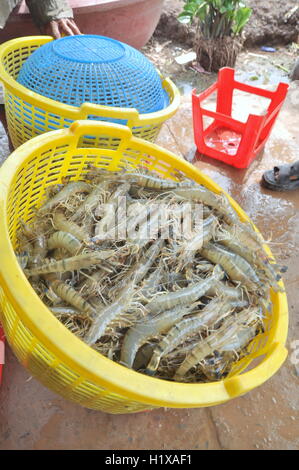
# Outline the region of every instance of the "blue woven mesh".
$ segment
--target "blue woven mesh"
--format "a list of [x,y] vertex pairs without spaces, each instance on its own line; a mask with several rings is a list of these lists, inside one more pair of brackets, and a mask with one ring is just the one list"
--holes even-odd
[[163,90],[160,78],[156,70],[149,60],[141,53],[135,49],[123,43],[106,37],[93,35],[83,35],[81,36],[72,36],[49,42],[33,52],[21,68],[18,78],[18,82],[36,93],[60,102],[78,107],[85,102],[89,102],[108,106],[136,108],[141,114],[159,111],[169,105],[168,95]]

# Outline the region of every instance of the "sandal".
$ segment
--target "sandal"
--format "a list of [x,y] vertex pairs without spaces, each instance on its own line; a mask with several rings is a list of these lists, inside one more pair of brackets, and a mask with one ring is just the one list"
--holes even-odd
[[267,188],[276,191],[286,191],[295,189],[299,187],[299,160],[294,163],[289,165],[283,165],[274,167],[273,170],[267,171],[263,174],[262,185]]

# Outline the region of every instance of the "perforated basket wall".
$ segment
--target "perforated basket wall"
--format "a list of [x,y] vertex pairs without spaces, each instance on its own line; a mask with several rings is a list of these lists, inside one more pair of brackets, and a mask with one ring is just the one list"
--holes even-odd
[[152,63],[139,51],[128,45],[107,37],[92,35],[82,35],[80,36],[69,36],[47,43],[36,50],[24,63],[17,78],[18,83],[39,94],[59,102],[78,107],[87,102],[122,108],[135,108],[141,114],[156,112],[161,110],[169,105],[168,95],[164,92],[159,75]]
[[[67,176],[72,180],[83,180],[88,170],[88,163],[114,171],[130,165],[136,167],[140,165],[154,171],[163,177],[172,178],[179,171],[217,193],[221,191],[215,183],[191,165],[167,151],[139,139],[133,138],[128,128],[111,124],[99,124],[94,121],[83,121],[73,124],[70,130],[60,130],[36,138],[17,149],[5,163],[0,171],[0,250],[1,254],[0,275],[0,319],[11,347],[23,365],[46,386],[70,400],[90,408],[98,409],[113,413],[130,413],[161,406],[186,408],[208,406],[225,402],[250,390],[263,383],[276,372],[286,358],[285,344],[288,324],[286,294],[272,292],[273,312],[265,333],[257,337],[251,344],[251,355],[236,363],[229,377],[220,382],[201,384],[180,384],[157,379],[140,374],[109,360],[85,344],[64,327],[51,313],[34,292],[18,264],[14,252],[17,247],[17,235],[21,220],[30,223],[34,216],[34,208],[41,206],[47,186],[59,183]],[[242,220],[247,219],[246,215],[235,202],[231,201]]]
[[[54,100],[54,91],[59,92],[57,98],[63,99],[62,93],[70,88],[65,85],[55,86],[47,97],[39,94],[18,83],[17,78],[24,63],[41,46],[52,44],[52,38],[43,36],[15,39],[0,46],[0,80],[4,82],[5,94],[5,107],[10,137],[15,148],[33,137],[49,131],[68,127],[74,121],[80,119],[91,119],[108,121],[126,125],[133,130],[134,135],[153,142],[156,138],[163,123],[177,111],[180,103],[180,97],[178,89],[169,79],[159,78],[159,85],[151,86],[145,97],[144,85],[139,84],[135,76],[134,84],[138,85],[129,104],[127,90],[123,87],[119,87],[117,83],[103,94],[102,101],[105,105],[84,102],[80,107],[73,106],[80,92],[73,93],[74,100],[67,104]],[[91,92],[90,96],[93,101],[96,94],[101,95],[91,83],[92,77],[85,77],[85,88],[83,93],[82,82],[77,83],[81,90],[79,101],[83,98],[82,93],[89,97],[87,91]],[[122,93],[115,94],[115,88],[122,89]],[[139,112],[136,108],[124,107],[125,103],[129,106],[138,106]],[[122,105],[122,108],[112,106],[112,104]],[[33,83],[32,76],[27,84]],[[163,95],[158,91],[159,86]],[[32,84],[31,89],[35,88]]]

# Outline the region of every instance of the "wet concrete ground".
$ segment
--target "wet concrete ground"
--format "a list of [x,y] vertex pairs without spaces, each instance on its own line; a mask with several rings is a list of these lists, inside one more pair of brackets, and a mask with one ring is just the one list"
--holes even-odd
[[[295,358],[299,363],[299,352],[293,349],[294,341],[299,341],[299,279],[297,259],[299,252],[299,191],[292,193],[274,193],[261,188],[260,181],[263,172],[274,165],[299,159],[299,85],[291,91],[263,154],[246,170],[241,171],[204,157],[197,155],[194,147],[190,95],[183,96],[181,109],[164,127],[159,138],[160,144],[193,162],[201,170],[207,173],[236,199],[260,229],[266,239],[270,240],[273,252],[289,268],[285,278],[289,304],[290,326],[288,342],[289,358],[277,374],[264,385],[242,397],[214,408],[181,410],[164,409],[133,415],[114,416],[85,409],[66,401],[45,388],[20,366],[8,347],[5,367],[3,384],[0,390],[0,449],[171,449],[299,449],[299,364],[295,365]],[[0,155],[6,158],[8,151],[7,138],[0,125]],[[260,103],[254,102],[254,109]],[[239,109],[242,102],[239,98]]]

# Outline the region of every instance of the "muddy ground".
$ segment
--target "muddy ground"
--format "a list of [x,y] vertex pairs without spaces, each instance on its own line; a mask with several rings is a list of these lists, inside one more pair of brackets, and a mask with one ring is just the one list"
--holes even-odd
[[[264,2],[253,0],[247,0],[246,4],[250,6],[253,10],[253,14],[244,32],[246,37],[245,46],[250,47],[257,45],[269,45],[286,44],[298,41],[299,29],[299,8],[295,11],[298,6],[298,0],[268,0]],[[195,33],[194,28],[189,28],[178,22],[177,15],[182,9],[184,2],[183,0],[164,0],[164,11],[157,29],[155,35],[183,43],[187,46],[192,46],[194,41]]]
[[[246,48],[239,54],[235,68],[236,70],[236,79],[250,85],[267,88],[275,88],[281,82],[290,83],[289,76],[299,53],[299,45],[293,43],[287,46],[276,46],[276,52],[272,53],[262,52],[258,46],[251,48]],[[182,95],[188,96],[195,87],[199,93],[204,90],[217,80],[217,74],[213,73],[201,73],[195,61],[182,65],[178,64],[176,61],[180,56],[192,52],[192,47],[182,43],[155,37],[142,49],[146,55],[155,65],[163,75],[171,78],[178,87]]]

